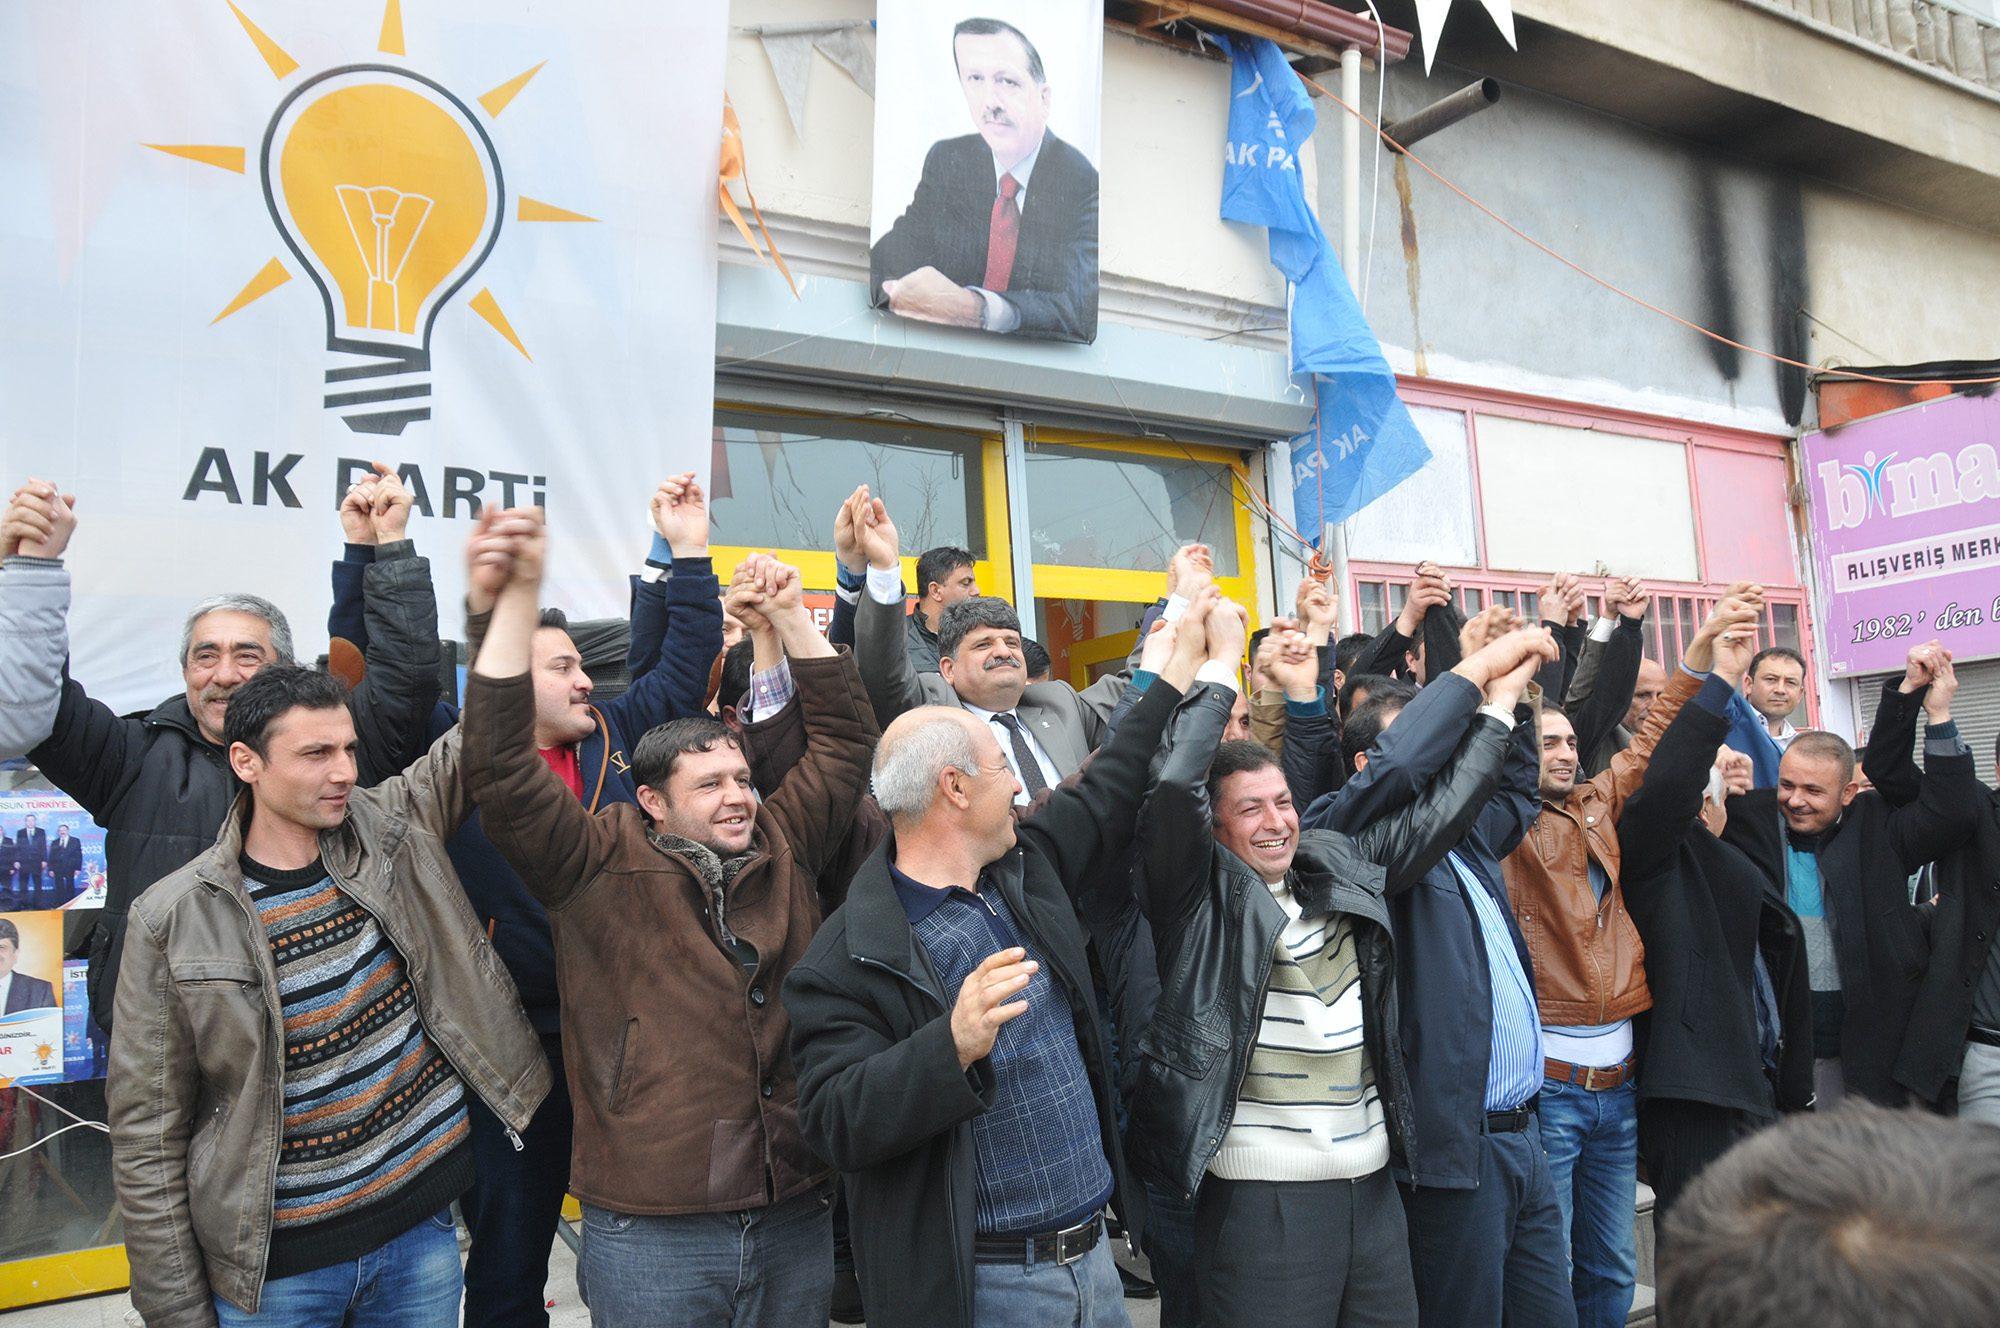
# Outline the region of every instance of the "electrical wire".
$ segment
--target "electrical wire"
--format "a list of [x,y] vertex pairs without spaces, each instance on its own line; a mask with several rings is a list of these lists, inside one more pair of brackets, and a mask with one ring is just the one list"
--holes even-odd
[[[1608,292],[1720,344],[1763,359],[1820,376],[1906,387],[1911,380],[1844,369],[1821,367],[1738,341],[1652,302],[1599,275],[1531,235],[1440,172],[1384,131],[1381,124],[1306,74],[1297,75],[1309,87],[1367,125],[1380,139],[1454,194],[1524,242]],[[2000,385],[2000,376],[1956,379],[1923,379],[1927,383],[1948,387]]]
[[[1379,136],[1375,139],[1367,239],[1364,249],[1365,261],[1361,262],[1362,286],[1359,297],[1360,308],[1365,318],[1372,283],[1373,253],[1379,209],[1379,187],[1383,153],[1382,140]],[[1384,122],[1387,65],[1385,25],[1374,0],[1364,0],[1378,28],[1376,59],[1378,66],[1378,92],[1375,118],[1377,125]]]
[[63,1134],[79,1128],[93,1128],[108,1134],[108,1127],[98,1122],[86,1120],[79,1120],[42,1136],[33,1143],[0,1155],[0,1161],[7,1160],[35,1150]]

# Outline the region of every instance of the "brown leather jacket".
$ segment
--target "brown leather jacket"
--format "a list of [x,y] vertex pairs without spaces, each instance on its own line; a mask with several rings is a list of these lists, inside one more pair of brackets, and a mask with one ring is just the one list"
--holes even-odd
[[756,950],[757,968],[748,972],[724,946],[709,891],[692,863],[653,845],[642,809],[623,803],[589,814],[537,754],[533,742],[533,697],[529,677],[470,679],[464,713],[468,781],[489,837],[549,911],[555,940],[565,1064],[575,1116],[570,1190],[581,1199],[615,1213],[661,1215],[753,1209],[807,1192],[830,1174],[801,1138],[781,983],[822,921],[815,881],[854,821],[879,729],[853,660],[845,655],[790,662],[807,730],[807,751],[756,813],[752,857],[732,880],[723,907],[729,931]]
[[[141,893],[128,915],[108,1063],[107,1094],[115,1189],[124,1220],[133,1303],[150,1328],[214,1328],[214,1295],[254,1314],[261,1295],[273,1221],[277,1161],[282,1134],[282,1032],[276,970],[266,933],[243,886],[240,864],[248,794],[239,796],[213,848]],[[351,795],[347,820],[319,837],[323,863],[342,890],[371,914],[405,961],[425,1030],[470,1089],[512,1130],[523,1129],[551,1086],[551,1072],[508,973],[494,955],[453,871],[443,845],[470,809],[459,775],[459,733],[454,728],[402,775]]]
[[[1503,863],[1510,900],[1531,956],[1541,1021],[1552,1026],[1593,1026],[1628,1018],[1653,1005],[1644,970],[1645,949],[1623,899],[1616,825],[1627,798],[1640,787],[1653,747],[1702,681],[1679,668],[1629,748],[1616,755],[1609,767],[1593,779],[1578,784],[1561,803],[1543,801],[1541,813],[1515,851]],[[1601,902],[1589,883],[1588,860],[1597,860],[1610,884]]]

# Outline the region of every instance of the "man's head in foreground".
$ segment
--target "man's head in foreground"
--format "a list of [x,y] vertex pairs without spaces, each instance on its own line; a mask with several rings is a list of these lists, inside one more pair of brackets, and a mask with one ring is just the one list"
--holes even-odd
[[872,783],[876,801],[891,819],[899,838],[913,833],[946,837],[966,845],[980,862],[991,862],[1015,844],[1014,800],[1021,787],[997,741],[991,725],[954,706],[922,706],[897,717],[884,732],[872,765]]
[[225,741],[225,714],[234,692],[266,665],[293,663],[293,646],[289,625],[283,613],[268,601],[248,593],[214,596],[195,605],[185,620],[180,649],[186,700],[202,736],[214,744]]
[[1831,828],[1861,789],[1856,778],[1857,763],[1854,751],[1845,740],[1832,733],[1813,731],[1799,734],[1782,755],[1776,796],[1787,824],[1793,832],[1817,835]]
[[1300,825],[1288,783],[1276,757],[1261,744],[1243,740],[1222,741],[1211,764],[1208,784],[1215,840],[1246,863],[1268,883],[1281,882],[1289,871],[1297,850]]
[[721,721],[705,716],[674,720],[650,730],[635,747],[632,762],[640,807],[658,832],[699,843],[727,859],[750,849],[759,801],[749,765],[735,733]]
[[256,812],[315,833],[339,826],[345,818],[349,798],[357,779],[357,737],[345,684],[328,673],[287,663],[266,665],[233,689],[227,706],[224,733],[230,765],[237,778],[251,790]]
[[1659,1240],[1659,1319],[1675,1328],[1902,1328],[1989,1328],[2000,1319],[2000,1131],[1985,1124],[1851,1102],[1829,1112],[1793,1116],[1740,1144],[1698,1177],[1670,1212]]
[[1028,678],[1020,621],[1012,605],[997,597],[973,596],[948,607],[939,621],[940,675],[964,702],[994,712],[1012,711],[1019,703]]

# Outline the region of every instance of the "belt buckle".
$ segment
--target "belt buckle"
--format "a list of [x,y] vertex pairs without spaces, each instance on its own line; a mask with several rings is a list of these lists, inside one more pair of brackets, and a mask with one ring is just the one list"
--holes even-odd
[[[1089,1253],[1089,1246],[1083,1242],[1091,1234],[1094,1224],[1094,1220],[1057,1234],[1055,1263],[1060,1266],[1070,1265],[1079,1261]],[[1070,1244],[1072,1236],[1076,1240],[1078,1247],[1072,1254]]]

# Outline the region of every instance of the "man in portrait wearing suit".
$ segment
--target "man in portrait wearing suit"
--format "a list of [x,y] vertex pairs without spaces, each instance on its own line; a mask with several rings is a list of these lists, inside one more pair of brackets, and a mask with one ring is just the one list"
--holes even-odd
[[47,855],[48,867],[54,881],[59,902],[69,900],[76,892],[76,878],[81,873],[83,864],[81,842],[73,836],[69,824],[59,824],[57,838],[48,844]]
[[17,854],[20,890],[25,896],[30,889],[38,892],[42,886],[42,876],[47,864],[48,837],[46,831],[38,828],[37,819],[32,813],[25,818],[25,826],[16,836],[15,842]]
[[912,203],[872,250],[875,302],[909,318],[1083,343],[1094,340],[1097,319],[1098,174],[1083,153],[1046,130],[1051,96],[1040,54],[1020,29],[997,19],[969,18],[956,25],[953,47],[958,79],[977,132],[936,142],[929,150]]
[[11,1014],[22,1011],[56,1007],[58,1003],[53,987],[47,980],[14,971],[20,948],[19,930],[11,920],[0,917],[0,1014]]

